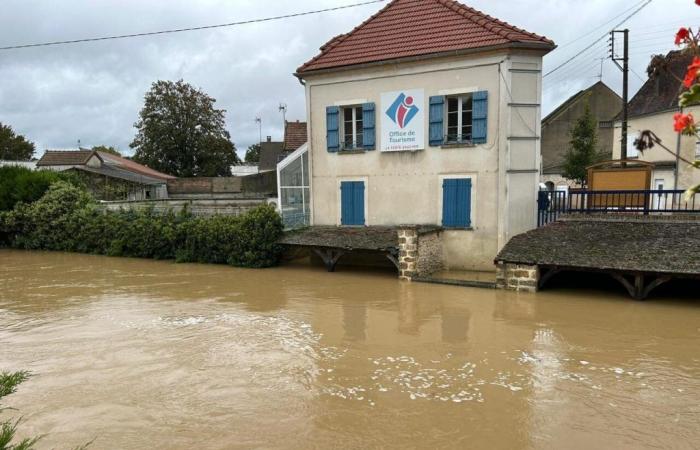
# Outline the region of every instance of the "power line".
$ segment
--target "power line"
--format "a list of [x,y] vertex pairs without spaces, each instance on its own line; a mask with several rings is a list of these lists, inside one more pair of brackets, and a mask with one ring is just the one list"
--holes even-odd
[[39,47],[62,45],[111,40],[131,38],[185,32],[230,27],[248,24],[275,21],[284,19],[317,14],[368,5],[377,3],[381,3],[387,0],[370,0],[364,2],[334,7],[276,16],[228,23],[184,28],[130,34],[116,35],[60,41],[15,45],[12,46],[0,47],[0,51]]
[[[583,53],[593,47],[599,42],[609,36],[609,32],[607,32],[599,38],[594,41],[583,49],[553,69],[546,73],[543,77],[546,77],[557,71],[575,59]],[[614,29],[622,25],[638,13],[648,5],[650,4],[652,0],[646,0],[646,2],[644,3],[635,10],[612,28]]]
[[641,5],[645,0],[642,0],[633,6],[623,11],[609,20],[585,34],[562,45],[558,46],[559,50],[579,41],[584,38],[589,36],[626,13]]

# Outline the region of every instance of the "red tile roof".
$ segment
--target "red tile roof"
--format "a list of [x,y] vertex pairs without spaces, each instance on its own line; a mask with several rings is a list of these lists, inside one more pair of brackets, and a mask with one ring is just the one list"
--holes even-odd
[[86,165],[92,156],[97,155],[102,161],[106,165],[119,168],[134,173],[162,180],[174,179],[175,177],[155,170],[125,158],[105,152],[81,149],[79,150],[47,150],[40,160],[36,163],[38,167],[47,166],[82,166]]
[[99,151],[95,151],[107,165],[116,166],[127,171],[140,174],[158,179],[165,180],[174,179],[177,177],[154,170],[147,166],[140,164],[128,159],[112,154]]
[[284,141],[284,151],[293,151],[297,149],[307,142],[307,123],[298,121],[294,122],[285,122]]
[[37,166],[62,166],[66,165],[70,166],[87,164],[88,160],[95,154],[92,150],[47,150],[37,163]]
[[455,51],[498,46],[529,45],[548,50],[555,48],[553,41],[513,26],[453,0],[393,0],[388,5],[347,34],[338,35],[321,47],[321,53],[297,69],[297,75],[323,69],[330,69],[360,64]]

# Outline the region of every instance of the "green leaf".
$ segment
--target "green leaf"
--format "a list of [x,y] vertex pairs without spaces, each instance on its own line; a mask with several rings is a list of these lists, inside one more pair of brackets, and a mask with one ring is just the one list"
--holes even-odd
[[687,91],[681,94],[679,104],[681,107],[685,107],[696,104],[700,103],[700,84],[695,84]]

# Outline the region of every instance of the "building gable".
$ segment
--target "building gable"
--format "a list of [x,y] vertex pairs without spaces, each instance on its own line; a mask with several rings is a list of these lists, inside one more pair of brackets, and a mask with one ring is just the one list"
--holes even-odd
[[554,43],[546,38],[513,26],[453,0],[393,0],[388,5],[350,32],[336,36],[321,48],[321,53],[297,69],[298,76],[314,71],[340,68],[359,64],[372,63],[410,57],[419,57],[450,52],[510,46],[524,46],[549,51],[554,48]]

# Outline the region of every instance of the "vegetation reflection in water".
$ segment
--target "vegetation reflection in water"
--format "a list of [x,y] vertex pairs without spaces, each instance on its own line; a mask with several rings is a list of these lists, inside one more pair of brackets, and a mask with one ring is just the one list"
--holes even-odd
[[2,250],[0,254],[0,369],[29,370],[35,375],[4,401],[25,415],[20,437],[44,435],[39,448],[70,448],[94,438],[94,448],[199,448],[400,447],[483,447],[494,448],[563,447],[638,448],[664,446],[691,448],[700,436],[700,358],[696,350],[700,305],[667,300],[637,304],[611,294],[549,292],[533,295],[397,282],[392,274],[345,271],[327,275],[322,269],[290,266],[265,271],[80,255]]

